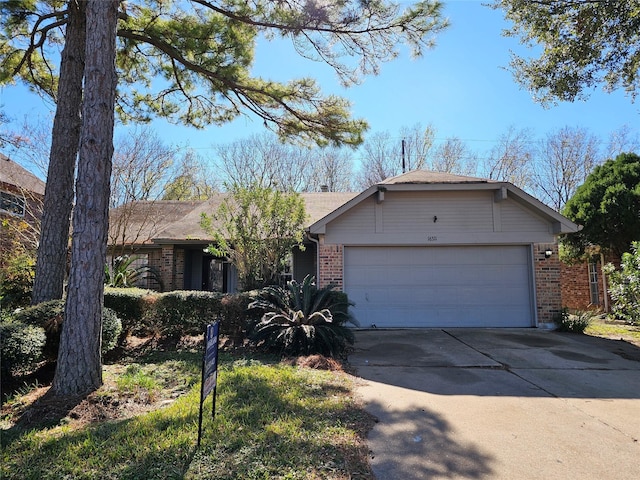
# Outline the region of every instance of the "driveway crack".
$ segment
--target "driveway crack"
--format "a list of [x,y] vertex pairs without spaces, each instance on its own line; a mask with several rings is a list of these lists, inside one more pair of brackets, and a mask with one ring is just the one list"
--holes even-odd
[[559,396],[541,386],[522,376],[512,370],[510,365],[500,361],[489,354],[480,350],[472,345],[462,340],[458,337],[449,331],[443,329],[442,331],[449,336],[460,343],[480,354],[484,356],[494,362],[498,363],[501,367],[494,367],[506,371],[528,384],[544,392],[551,397],[556,398],[560,398]]

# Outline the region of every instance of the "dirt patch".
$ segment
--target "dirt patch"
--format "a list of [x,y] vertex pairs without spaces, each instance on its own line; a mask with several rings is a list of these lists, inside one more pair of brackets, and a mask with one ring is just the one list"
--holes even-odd
[[150,411],[173,401],[173,399],[159,398],[152,401],[146,396],[122,394],[116,390],[115,383],[107,381],[99,390],[86,396],[61,396],[53,395],[50,391],[50,386],[36,388],[20,398],[19,402],[9,402],[2,407],[3,427],[25,430],[64,423],[70,424],[74,427],[80,427],[88,424],[128,418]]
[[336,371],[344,371],[341,363],[332,358],[326,357],[322,355],[311,355],[309,356],[304,356],[294,359],[291,363],[296,365],[300,367],[307,368],[323,370]]

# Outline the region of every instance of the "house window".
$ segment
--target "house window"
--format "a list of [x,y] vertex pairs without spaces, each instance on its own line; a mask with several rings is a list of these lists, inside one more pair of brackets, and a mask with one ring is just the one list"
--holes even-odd
[[293,255],[289,254],[285,260],[283,267],[279,274],[279,284],[282,286],[286,286],[287,282],[291,281],[293,278]]
[[591,304],[595,305],[599,305],[599,290],[598,271],[596,263],[589,263],[588,266],[589,277],[590,295],[590,300]]
[[25,212],[25,202],[24,197],[8,192],[2,191],[0,194],[0,211],[19,216],[24,216]]

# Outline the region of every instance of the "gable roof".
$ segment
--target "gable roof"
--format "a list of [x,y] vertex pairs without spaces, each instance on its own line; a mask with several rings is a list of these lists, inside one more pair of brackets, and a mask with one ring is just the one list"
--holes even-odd
[[378,183],[378,185],[420,184],[452,184],[456,183],[460,184],[479,183],[495,183],[494,180],[458,175],[442,172],[436,172],[425,170],[414,170],[409,172],[392,177]]
[[[110,210],[110,238],[117,236],[117,230],[121,221],[127,224],[124,243],[120,237],[119,243],[132,244],[142,244],[209,241],[213,239],[200,226],[202,213],[210,214],[215,213],[223,202],[229,195],[225,193],[215,193],[206,201],[138,201]],[[358,194],[354,193],[334,192],[312,192],[300,194],[304,201],[308,218],[306,226],[316,222]],[[222,227],[214,222],[213,227],[218,228]]]
[[6,156],[0,153],[0,184],[3,184],[25,190],[40,195],[44,195],[45,189],[45,182],[44,182],[27,170]]
[[495,191],[496,197],[504,199],[508,196],[546,219],[553,224],[554,234],[578,232],[581,227],[511,183],[485,179],[424,170],[415,170],[385,180],[370,187],[313,224],[308,229],[311,234],[320,234],[325,233],[327,224],[374,194],[381,195],[388,191],[434,191],[491,190]]
[[[312,234],[324,233],[327,224],[374,194],[381,195],[388,191],[443,191],[484,190],[493,191],[497,200],[510,198],[533,211],[550,222],[554,228],[554,233],[570,233],[578,231],[580,227],[546,205],[512,184],[488,179],[421,170],[417,170],[393,177],[372,186],[360,193],[320,192],[301,193],[308,214],[307,231]],[[110,210],[110,239],[116,232],[119,217],[128,224],[124,241],[120,238],[119,243],[132,244],[199,243],[211,241],[212,237],[200,227],[200,220],[203,213],[211,214],[217,211],[222,202],[228,197],[228,193],[215,193],[210,199],[203,201],[139,201]],[[213,228],[221,228],[214,222]]]

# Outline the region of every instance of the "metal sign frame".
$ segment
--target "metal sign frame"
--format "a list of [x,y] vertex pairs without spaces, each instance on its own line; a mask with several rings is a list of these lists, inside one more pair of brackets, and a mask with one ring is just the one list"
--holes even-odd
[[197,446],[200,446],[202,434],[203,412],[203,408],[204,402],[209,394],[213,392],[212,407],[212,419],[215,419],[216,407],[217,376],[218,356],[219,334],[219,328],[220,322],[218,320],[206,326],[204,334],[204,343],[205,345],[203,358],[200,402]]

